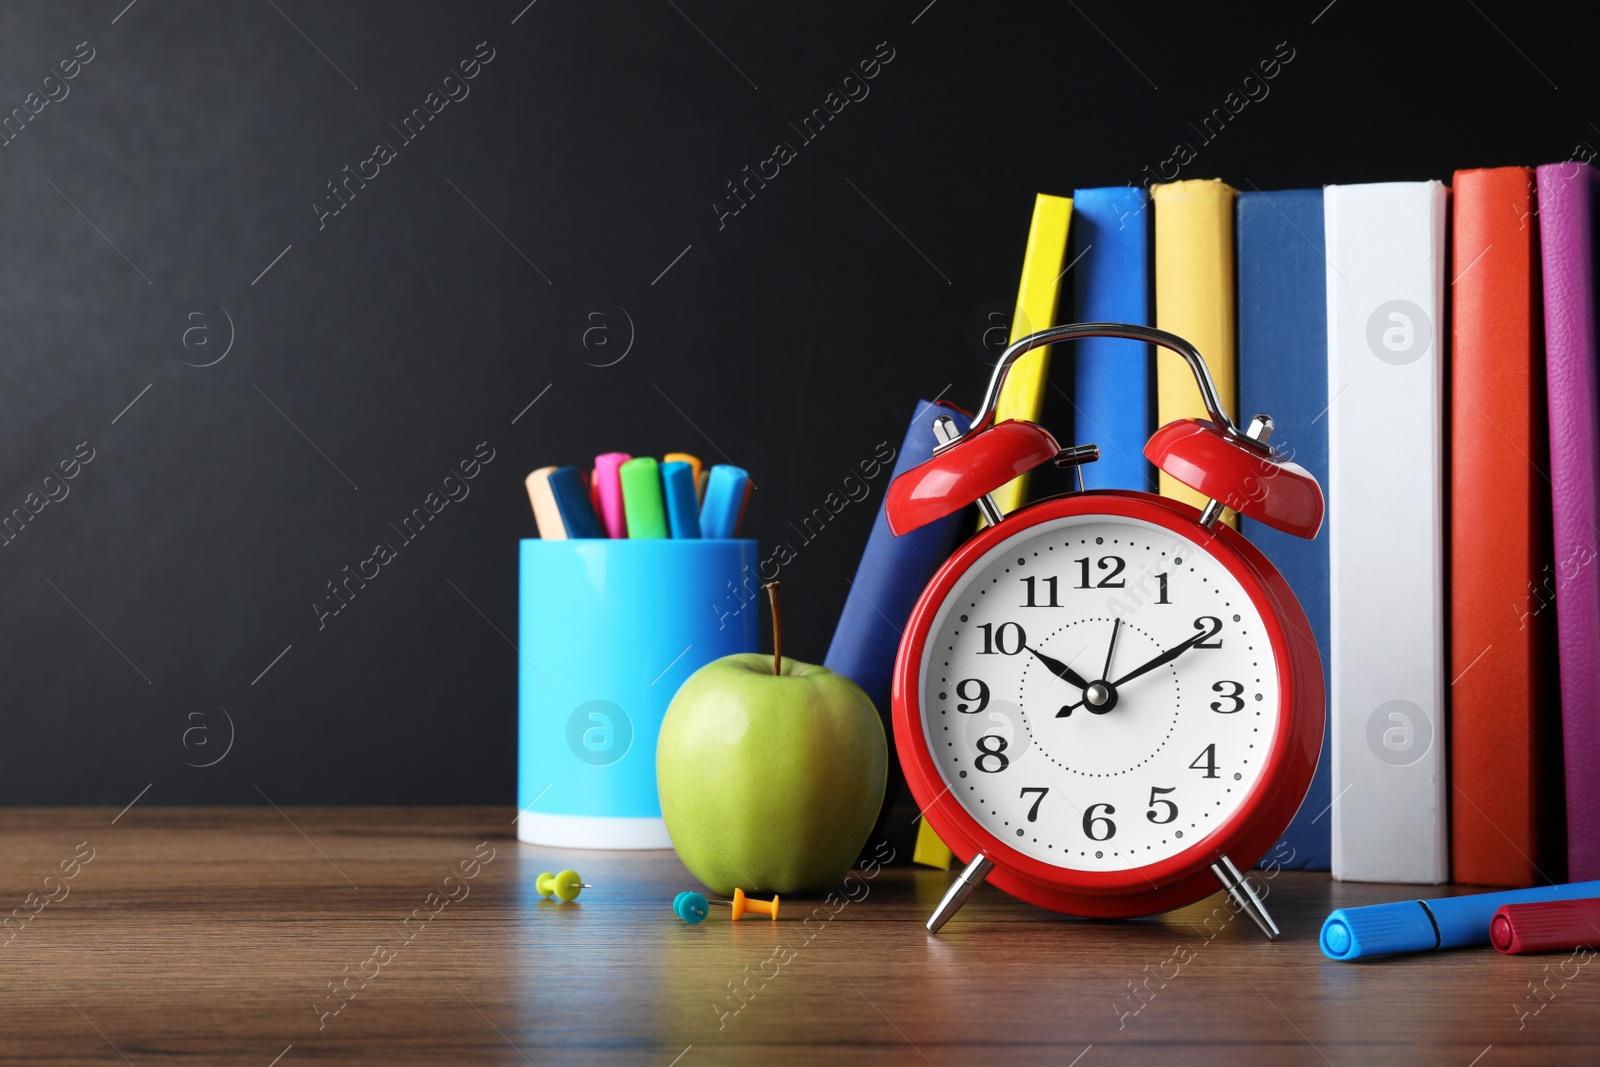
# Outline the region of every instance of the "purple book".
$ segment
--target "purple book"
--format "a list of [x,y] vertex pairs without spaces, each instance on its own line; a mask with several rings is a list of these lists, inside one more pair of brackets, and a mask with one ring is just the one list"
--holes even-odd
[[1537,170],[1547,361],[1557,624],[1562,704],[1569,871],[1570,880],[1600,879],[1600,545],[1600,465],[1596,450],[1600,435],[1600,407],[1597,403],[1594,208],[1600,172],[1588,165],[1568,162],[1541,166]]

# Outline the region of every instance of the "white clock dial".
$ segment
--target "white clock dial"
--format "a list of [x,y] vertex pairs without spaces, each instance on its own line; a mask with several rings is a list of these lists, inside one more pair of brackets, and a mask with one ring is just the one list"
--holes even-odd
[[1144,866],[1182,852],[1226,821],[1257,784],[1280,722],[1277,666],[1264,623],[1243,586],[1218,560],[1189,539],[1148,521],[1091,514],[1050,520],[1031,527],[985,554],[958,580],[936,614],[925,648],[920,695],[926,741],[949,791],[983,828],[1023,854],[1055,866],[1086,871],[1117,871]]

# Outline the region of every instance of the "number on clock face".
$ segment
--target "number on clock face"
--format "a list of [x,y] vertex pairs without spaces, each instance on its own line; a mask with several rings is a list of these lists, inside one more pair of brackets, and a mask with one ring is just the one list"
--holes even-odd
[[1246,591],[1221,563],[1189,539],[1148,522],[1113,516],[1074,516],[1040,523],[987,553],[957,581],[936,616],[926,647],[920,694],[926,740],[950,792],[986,831],[1033,859],[1076,870],[1109,871],[1144,866],[1184,851],[1227,820],[1257,784],[1280,720],[1277,667],[1263,621]]

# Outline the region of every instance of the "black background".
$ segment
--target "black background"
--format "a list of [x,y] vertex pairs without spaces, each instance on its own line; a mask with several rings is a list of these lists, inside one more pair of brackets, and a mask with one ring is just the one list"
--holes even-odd
[[[8,114],[85,40],[95,58],[0,153],[0,511],[7,515],[85,440],[96,457],[0,554],[0,804],[126,803],[150,784],[144,803],[512,803],[515,778],[515,627],[516,540],[534,531],[520,478],[535,465],[682,449],[748,467],[758,485],[750,518],[766,552],[885,439],[896,444],[918,396],[976,404],[988,372],[978,334],[990,310],[1010,314],[1034,193],[1147,180],[1180,140],[1197,150],[1181,177],[1223,177],[1242,189],[1438,177],[1462,167],[1559,161],[1596,142],[1592,45],[1570,23],[1505,0],[1413,6],[1355,0],[1274,5],[982,4],[953,0],[860,4],[594,3],[392,4],[106,2],[9,4],[0,13],[0,113]],[[820,661],[886,477],[783,568],[787,653]],[[322,630],[312,607],[345,565],[353,566],[484,440],[496,457],[412,545]],[[812,143],[801,145],[791,128],[885,41],[895,57]],[[482,42],[495,57],[410,144],[392,129]],[[1295,57],[1210,144],[1191,128],[1283,43]],[[782,139],[799,155],[721,230],[713,204]],[[313,205],[381,139],[399,153],[324,229]],[[604,307],[606,330],[579,342],[587,311]]]

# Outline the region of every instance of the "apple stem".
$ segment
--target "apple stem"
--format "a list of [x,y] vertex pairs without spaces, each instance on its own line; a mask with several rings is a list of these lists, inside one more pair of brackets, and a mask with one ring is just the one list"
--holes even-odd
[[768,596],[772,616],[774,668],[773,672],[775,676],[781,676],[781,616],[779,594],[779,582],[775,580],[762,585]]

